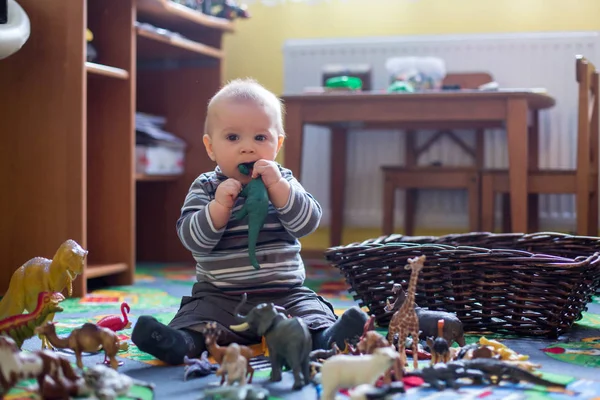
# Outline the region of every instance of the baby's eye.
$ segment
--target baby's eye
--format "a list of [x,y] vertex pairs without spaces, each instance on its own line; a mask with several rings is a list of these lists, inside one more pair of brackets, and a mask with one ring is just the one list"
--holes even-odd
[[229,134],[226,136],[226,140],[230,141],[234,141],[238,140],[239,136],[236,134]]
[[255,135],[255,140],[260,141],[265,141],[267,139],[265,135],[257,135],[256,137]]

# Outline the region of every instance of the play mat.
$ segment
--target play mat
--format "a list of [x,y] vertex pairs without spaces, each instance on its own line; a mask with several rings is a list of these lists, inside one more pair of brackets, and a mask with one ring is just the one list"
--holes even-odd
[[[501,341],[519,353],[531,355],[531,360],[543,365],[541,371],[545,378],[569,384],[565,392],[550,391],[542,387],[522,384],[464,387],[460,389],[460,398],[495,400],[500,399],[527,399],[531,400],[546,399],[600,399],[600,299],[596,297],[582,320],[578,321],[567,337],[552,341],[522,339],[514,336],[488,334],[484,336]],[[195,279],[193,265],[140,265],[136,270],[136,285],[125,287],[114,287],[93,291],[84,298],[65,300],[62,304],[64,311],[55,317],[58,336],[65,335],[85,322],[95,322],[107,315],[120,314],[120,305],[126,301],[131,309],[128,318],[134,323],[138,315],[151,314],[164,323],[169,322],[177,310],[182,295],[188,295]],[[322,262],[312,262],[307,269],[307,285],[328,299],[334,306],[337,315],[341,315],[349,306],[357,304],[347,292],[348,287],[337,271]],[[119,353],[119,357],[126,364],[132,362],[155,366],[165,365],[153,357],[140,351],[130,341],[131,329],[120,331],[121,339],[129,342],[129,349]],[[410,399],[444,399],[457,398],[457,393],[451,390],[441,392],[424,388],[408,390],[401,398]],[[268,377],[270,369],[268,362],[261,355],[263,348],[260,344],[253,346],[257,359],[252,363],[257,370],[255,378]],[[10,392],[4,399],[30,399],[37,398],[27,387],[27,381],[22,383]],[[152,399],[152,393],[141,387],[135,387],[127,398]],[[314,388],[305,390],[289,398],[317,398],[313,395],[306,395],[306,390],[315,392]],[[477,341],[482,335],[467,335],[468,344]],[[271,398],[283,397],[288,398],[288,394],[278,396],[273,394]],[[430,361],[419,361],[423,367]],[[29,349],[26,341],[23,349]]]

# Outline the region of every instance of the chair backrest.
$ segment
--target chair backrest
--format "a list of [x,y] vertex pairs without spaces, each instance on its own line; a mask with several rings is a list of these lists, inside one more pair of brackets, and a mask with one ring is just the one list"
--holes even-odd
[[493,81],[491,74],[484,72],[448,72],[443,81],[443,86],[457,86],[461,89],[476,89],[482,85]]
[[598,93],[600,81],[598,72],[593,64],[583,56],[579,55],[576,58],[576,79],[578,83],[578,104],[577,167],[578,183],[585,184],[589,179],[590,173],[598,174],[599,170],[598,155],[598,147],[600,131],[599,118],[599,102]]
[[[421,155],[440,139],[445,136],[461,148],[472,157],[477,167],[481,168],[483,165],[484,150],[482,133],[477,133],[475,147],[470,146],[450,129],[442,129],[437,132],[423,145],[419,148],[415,147],[414,143],[410,142],[407,146],[407,152],[414,154],[409,157],[407,156],[407,160],[411,159],[411,164],[416,163]],[[443,86],[447,86],[456,87],[462,89],[476,89],[482,85],[493,81],[491,74],[484,72],[448,72],[442,83]],[[416,161],[412,162],[413,158]]]

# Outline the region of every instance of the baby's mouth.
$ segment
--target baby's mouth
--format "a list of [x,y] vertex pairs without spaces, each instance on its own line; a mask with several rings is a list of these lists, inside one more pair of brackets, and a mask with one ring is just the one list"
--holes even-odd
[[241,173],[248,176],[251,176],[252,174],[253,167],[255,163],[255,161],[252,162],[242,163],[238,165],[238,169],[240,172]]

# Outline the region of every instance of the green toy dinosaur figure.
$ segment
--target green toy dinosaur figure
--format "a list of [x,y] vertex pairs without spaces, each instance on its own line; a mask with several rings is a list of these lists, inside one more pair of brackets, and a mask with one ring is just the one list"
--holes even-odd
[[[241,209],[234,213],[234,218],[238,220],[248,216],[248,244],[249,256],[251,263],[256,270],[261,269],[256,257],[256,245],[259,233],[263,226],[268,213],[269,201],[268,193],[261,177],[257,177],[249,182],[243,189],[239,196],[247,198],[245,203]],[[238,170],[245,175],[250,175],[251,169],[254,163],[247,163],[238,165]]]
[[40,292],[38,296],[37,305],[33,312],[26,314],[19,314],[0,320],[0,335],[5,335],[10,336],[15,342],[20,349],[24,341],[34,336],[34,329],[45,321],[48,315],[63,311],[63,308],[58,304],[66,298],[59,292]]

